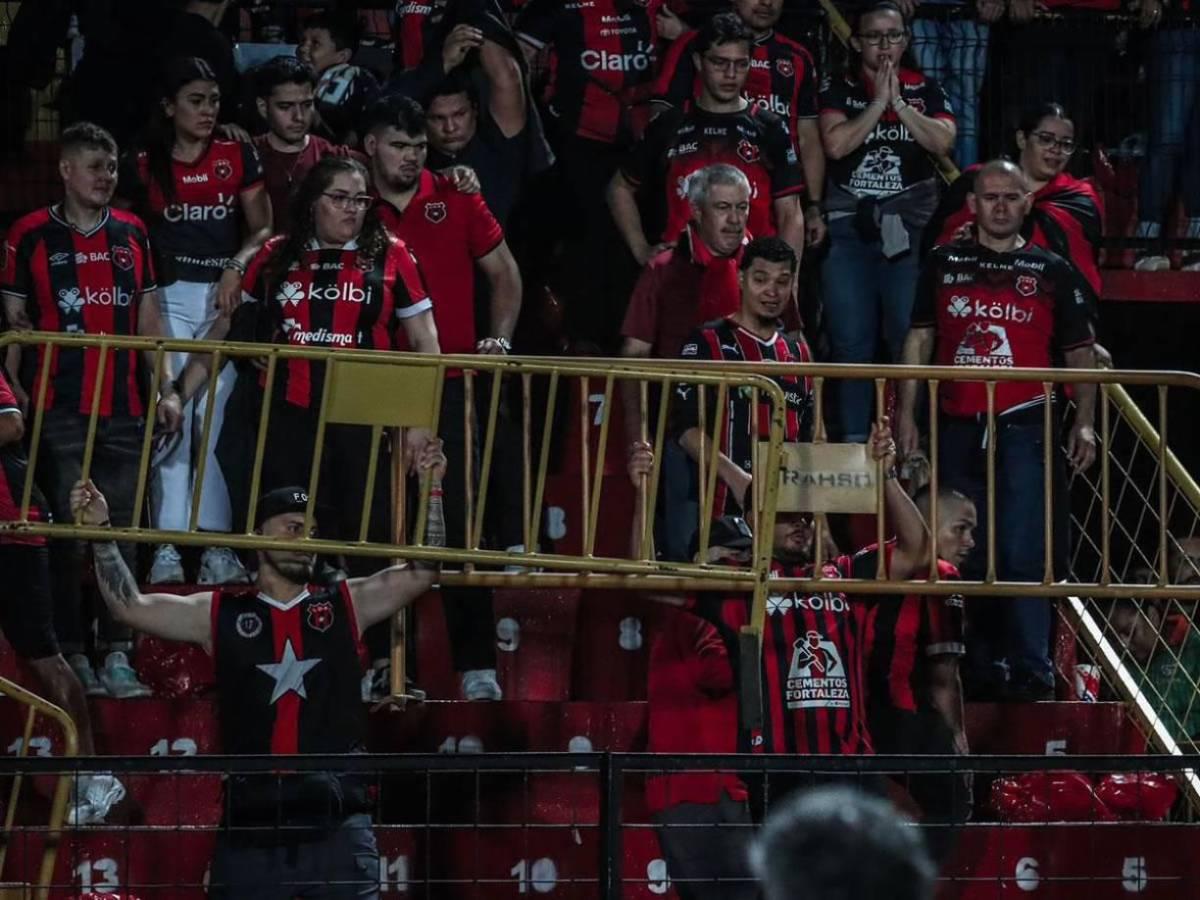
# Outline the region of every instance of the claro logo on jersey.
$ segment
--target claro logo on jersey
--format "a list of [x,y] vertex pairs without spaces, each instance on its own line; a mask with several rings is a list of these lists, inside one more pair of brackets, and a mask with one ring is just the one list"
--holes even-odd
[[164,218],[169,222],[221,221],[233,214],[234,195],[230,194],[218,193],[216,205],[203,205],[183,203],[168,204],[163,213]]
[[371,290],[352,283],[344,283],[322,287],[311,285],[307,286],[300,282],[284,282],[279,288],[275,298],[284,306],[298,306],[303,300],[335,302],[365,303],[370,301]]
[[86,305],[129,307],[133,296],[127,291],[117,286],[98,290],[87,287],[81,289],[77,287],[59,289],[57,304],[62,311],[69,314],[78,313]]
[[785,703],[788,709],[818,708],[849,708],[851,704],[848,680],[845,667],[837,646],[816,631],[810,631],[794,642],[792,658],[785,693]]
[[615,53],[602,50],[585,50],[580,57],[582,67],[588,71],[619,72],[649,72],[653,64],[655,56],[653,44],[640,40],[633,51],[628,53]]

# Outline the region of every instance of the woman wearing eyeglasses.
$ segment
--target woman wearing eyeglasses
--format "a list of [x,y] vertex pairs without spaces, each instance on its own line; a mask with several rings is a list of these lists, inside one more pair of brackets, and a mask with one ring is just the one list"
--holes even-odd
[[[1101,198],[1090,180],[1075,178],[1065,170],[1077,148],[1074,121],[1060,104],[1051,102],[1033,107],[1024,113],[1015,133],[1016,161],[1024,174],[1033,197],[1031,213],[1025,218],[1024,237],[1030,244],[1051,250],[1071,263],[1088,282],[1096,296],[1100,296],[1101,282],[1098,261],[1103,223],[1103,206]],[[931,224],[932,247],[968,236],[975,222],[967,204],[967,196],[971,191],[977,166],[968,169],[952,184]]]
[[[829,222],[830,249],[822,270],[826,320],[834,363],[873,363],[881,331],[891,360],[898,360],[909,325],[917,278],[922,232],[938,205],[939,193],[936,158],[948,154],[954,145],[957,126],[941,86],[912,67],[907,54],[910,36],[900,9],[891,2],[878,2],[863,10],[850,43],[853,53],[844,75],[834,76],[821,94],[819,126],[827,159],[826,210]],[[867,382],[842,382],[839,393],[840,433],[844,441],[865,442],[871,420],[872,386]]]

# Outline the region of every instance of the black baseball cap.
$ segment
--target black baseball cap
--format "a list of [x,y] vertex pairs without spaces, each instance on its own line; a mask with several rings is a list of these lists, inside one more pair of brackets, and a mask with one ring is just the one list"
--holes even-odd
[[[713,521],[710,528],[709,547],[723,547],[729,549],[745,549],[753,546],[753,532],[743,517],[727,515]],[[689,550],[689,556],[694,557],[699,551],[700,535],[698,529],[692,539]]]
[[[306,488],[298,486],[290,486],[274,489],[262,495],[256,508],[256,527],[261,527],[266,520],[287,513],[305,513],[309,502],[309,495]],[[323,509],[318,505],[314,510],[314,521],[319,522]]]

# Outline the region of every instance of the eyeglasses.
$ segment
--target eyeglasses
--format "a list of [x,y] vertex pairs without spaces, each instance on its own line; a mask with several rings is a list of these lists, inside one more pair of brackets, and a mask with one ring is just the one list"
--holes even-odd
[[886,32],[870,32],[859,35],[860,39],[865,43],[871,46],[893,45],[897,45],[901,43],[907,38],[908,34],[906,30],[894,30]]
[[713,55],[707,55],[703,58],[711,66],[718,69],[727,74],[737,72],[745,72],[749,70],[751,63],[749,58],[730,59]]
[[374,198],[368,195],[353,195],[342,193],[335,193],[325,192],[321,195],[325,197],[337,208],[343,210],[365,211],[373,204]]
[[1044,148],[1055,147],[1065,154],[1070,155],[1076,150],[1076,144],[1073,138],[1058,138],[1055,134],[1045,131],[1034,131],[1031,136],[1039,147]]

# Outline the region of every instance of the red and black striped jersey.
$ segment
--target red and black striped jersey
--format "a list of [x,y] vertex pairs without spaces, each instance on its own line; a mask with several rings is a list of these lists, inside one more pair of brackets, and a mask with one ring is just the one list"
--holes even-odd
[[[761,662],[763,711],[762,733],[741,734],[743,752],[802,754],[860,754],[873,752],[865,719],[864,651],[865,607],[839,590],[822,593],[771,593],[764,625]],[[728,596],[700,594],[692,603],[693,612],[713,622],[726,642],[737,673],[741,668],[737,639],[743,626],[750,624],[752,598],[744,593]],[[853,561],[847,555],[822,565],[822,577],[833,580],[850,576]],[[772,577],[811,577],[814,567],[785,565],[777,561],[772,564]]]
[[[5,239],[0,292],[24,299],[26,312],[35,330],[76,334],[131,336],[136,334],[141,296],[155,289],[155,273],[145,224],[129,211],[105,209],[98,224],[85,234],[66,221],[57,206],[31,212],[14,223]],[[99,349],[65,348],[51,350],[50,377],[45,396],[45,408],[72,408],[89,415],[98,372]],[[144,407],[136,351],[108,353],[99,399],[99,415],[141,415]],[[38,397],[45,347],[23,355],[21,381],[35,404]]]
[[213,139],[199,159],[191,163],[172,160],[174,199],[169,202],[157,181],[151,178],[149,159],[145,151],[138,153],[134,171],[123,176],[137,178],[135,191],[143,197],[157,248],[171,264],[173,280],[212,282],[219,280],[226,259],[235,255],[241,246],[240,196],[263,185],[263,174],[259,157],[253,143]]
[[[803,45],[772,30],[756,39],[752,46],[751,63],[744,90],[745,96],[757,106],[777,115],[787,121],[794,148],[799,152],[797,125],[800,120],[816,118],[819,81],[816,66],[810,53]],[[698,75],[694,62],[694,42],[699,32],[692,31],[684,34],[674,42],[666,55],[654,88],[654,99],[678,107],[691,101],[699,94]]]
[[[0,447],[0,522],[14,522],[20,520],[20,505],[28,469],[28,459],[20,440]],[[0,416],[20,416],[17,400],[0,367]],[[46,507],[41,493],[35,485],[33,489],[28,517],[30,521],[47,521]],[[15,544],[42,545],[46,543],[46,538],[8,534],[0,529],[0,544]]]
[[519,38],[537,49],[552,46],[554,55],[550,110],[563,121],[564,132],[607,143],[621,143],[630,137],[625,113],[630,92],[652,83],[657,59],[655,13],[664,0],[532,0],[521,9],[514,26]]
[[666,215],[662,240],[676,240],[692,216],[688,198],[688,182],[694,173],[716,163],[728,163],[743,172],[752,185],[747,231],[758,238],[777,234],[773,200],[800,193],[804,188],[803,177],[785,120],[768,111],[749,105],[740,112],[712,113],[692,103],[685,108],[668,109],[650,123],[641,141],[634,146],[621,171],[633,185],[650,185],[652,191],[662,197]]
[[[704,326],[691,334],[681,348],[680,359],[703,360],[796,363],[811,362],[811,353],[806,341],[793,339],[779,332],[765,341],[728,318]],[[757,413],[757,436],[755,432],[754,410],[748,397],[735,390],[730,392],[722,416],[720,452],[749,473],[753,468],[754,448],[757,442],[769,439],[772,408],[768,397],[760,396]],[[782,375],[772,379],[783,389],[786,406],[784,441],[794,442],[808,439],[811,429],[811,382],[806,376]],[[673,413],[674,430],[677,435],[701,424],[699,391],[694,385],[683,383],[677,387]],[[723,482],[718,481],[713,511],[714,517],[742,512]],[[716,413],[717,387],[709,386],[705,391],[704,430],[711,435]]]
[[[866,630],[867,686],[870,707],[914,711],[929,705],[929,661],[940,656],[961,656],[965,654],[964,599],[958,594],[937,596],[912,593],[905,595],[871,595],[862,599],[868,609]],[[858,552],[853,559],[854,578],[871,579],[877,577],[878,545],[871,545]],[[947,561],[938,560],[939,580],[956,580],[960,577],[957,568]],[[890,567],[895,545],[890,541],[886,547],[885,566]],[[914,573],[913,578],[925,578],[926,572]]]
[[360,633],[348,586],[343,582],[331,587],[311,586],[291,601],[281,602],[249,588],[214,591],[211,601],[212,641],[223,752],[234,756],[360,752],[365,745],[367,720],[361,697],[362,664],[359,647]]
[[[314,243],[304,250],[277,284],[268,284],[264,267],[286,238],[277,235],[262,247],[251,262],[243,282],[246,303],[263,303],[274,342],[306,347],[389,350],[394,348],[394,328],[399,321],[432,308],[414,257],[403,242],[391,235],[382,258],[371,258],[360,251],[355,240],[340,248],[322,249]],[[320,403],[325,363],[294,358],[282,363],[276,377],[276,392],[287,402],[305,409]]]

